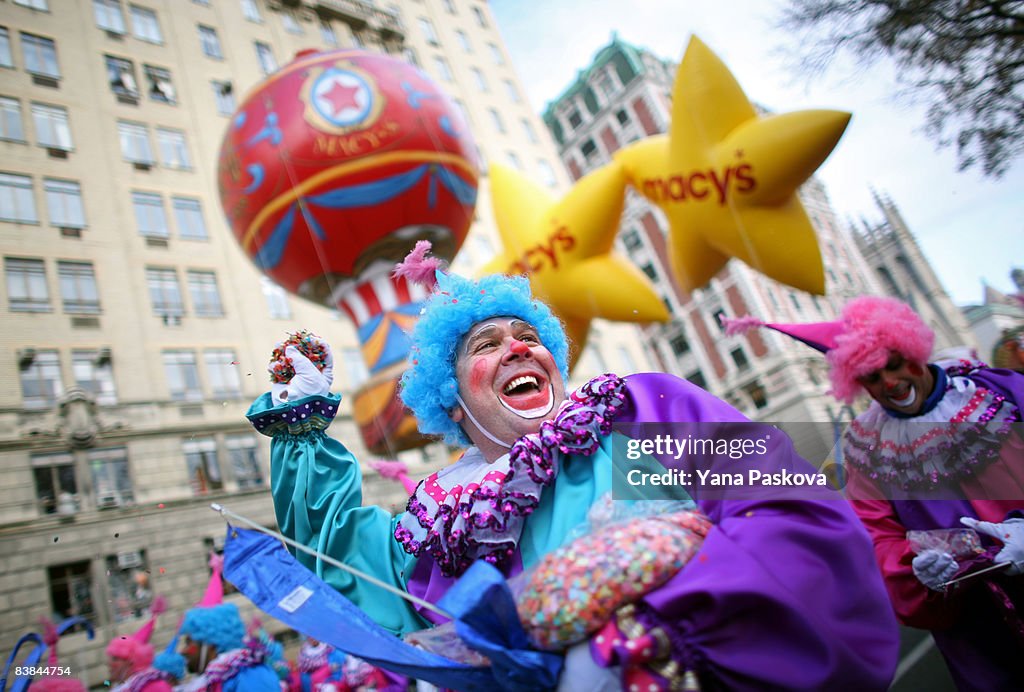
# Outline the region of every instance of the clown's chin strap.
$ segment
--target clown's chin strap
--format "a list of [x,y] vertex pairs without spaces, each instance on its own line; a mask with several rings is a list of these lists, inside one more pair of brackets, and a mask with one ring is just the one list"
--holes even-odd
[[511,449],[514,443],[505,442],[493,434],[478,421],[459,394],[456,392],[455,396],[466,415],[470,420],[488,439],[506,449]]

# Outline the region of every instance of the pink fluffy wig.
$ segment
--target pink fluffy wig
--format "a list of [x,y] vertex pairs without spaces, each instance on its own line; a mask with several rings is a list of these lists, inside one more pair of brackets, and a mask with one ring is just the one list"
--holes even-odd
[[843,332],[835,338],[836,345],[827,352],[833,394],[837,399],[849,403],[863,390],[856,379],[885,366],[891,352],[896,352],[909,360],[924,364],[930,356],[934,342],[934,333],[909,305],[891,298],[865,296],[850,301],[842,311]]

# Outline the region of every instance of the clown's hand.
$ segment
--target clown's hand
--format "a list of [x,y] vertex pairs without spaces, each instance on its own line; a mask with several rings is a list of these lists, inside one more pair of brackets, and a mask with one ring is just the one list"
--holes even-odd
[[[333,380],[333,356],[329,346],[326,342],[321,342],[326,354],[324,360],[325,366],[322,371],[293,345],[288,345],[285,349],[285,356],[290,360],[295,373],[288,383],[272,383],[271,387],[272,399],[275,406],[296,401],[308,396],[328,394]],[[273,375],[273,363],[269,369]]]
[[1011,566],[1005,569],[1004,573],[1010,575],[1018,575],[1024,573],[1024,518],[1012,518],[1000,523],[982,521],[969,517],[962,517],[961,523],[979,532],[995,538],[1003,543],[1003,548],[994,558],[995,564],[1010,562]]
[[944,591],[943,585],[958,571],[958,564],[951,554],[933,549],[923,551],[914,558],[912,562],[913,571],[918,580],[928,588],[935,591]]

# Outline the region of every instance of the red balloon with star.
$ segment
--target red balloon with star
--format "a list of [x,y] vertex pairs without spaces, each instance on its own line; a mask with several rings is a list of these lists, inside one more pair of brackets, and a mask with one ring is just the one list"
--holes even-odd
[[390,56],[349,49],[329,52],[304,52],[254,88],[235,113],[223,140],[218,162],[218,182],[223,209],[240,246],[262,272],[284,288],[307,299],[344,311],[355,322],[371,377],[369,403],[361,412],[356,394],[355,413],[370,451],[385,453],[417,444],[413,426],[389,392],[395,390],[408,350],[407,332],[418,315],[424,289],[390,277],[390,270],[422,239],[430,240],[439,256],[451,259],[462,244],[472,221],[477,195],[478,171],[476,149],[462,115],[451,99],[417,67]]

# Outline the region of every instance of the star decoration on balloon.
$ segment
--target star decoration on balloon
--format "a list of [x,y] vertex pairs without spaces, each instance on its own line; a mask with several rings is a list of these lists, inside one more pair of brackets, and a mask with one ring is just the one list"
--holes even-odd
[[613,162],[580,179],[563,198],[556,200],[550,192],[514,169],[494,163],[490,168],[493,210],[503,249],[480,273],[528,274],[534,295],[548,305],[563,322],[574,347],[572,357],[574,362],[585,343],[592,319],[601,318],[617,321],[644,322],[668,320],[668,312],[648,278],[627,259],[612,251],[623,207],[626,182],[622,166]]
[[814,229],[796,194],[798,188],[822,163],[838,142],[851,117],[846,111],[808,110],[760,117],[727,67],[704,43],[694,36],[688,45],[673,87],[671,123],[668,134],[646,138],[616,153],[615,159],[623,164],[627,179],[641,194],[664,212],[669,224],[670,263],[681,287],[688,291],[704,286],[733,256],[777,281],[814,294],[825,294],[824,273]]

